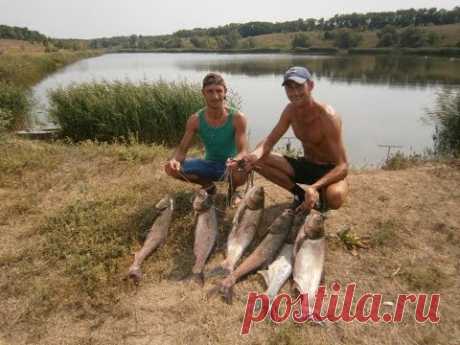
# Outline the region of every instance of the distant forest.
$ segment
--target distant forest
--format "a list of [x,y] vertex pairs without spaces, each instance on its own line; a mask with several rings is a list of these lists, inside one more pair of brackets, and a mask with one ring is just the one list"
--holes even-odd
[[[51,45],[57,48],[83,49],[88,48],[133,48],[137,49],[184,48],[184,41],[196,48],[227,49],[235,48],[240,40],[248,37],[246,48],[252,48],[252,37],[266,34],[321,31],[325,33],[324,38],[327,39],[337,35],[337,30],[348,30],[354,33],[369,31],[380,31],[379,46],[391,46],[401,42],[405,38],[391,39],[396,29],[411,27],[421,27],[460,23],[460,7],[458,6],[451,10],[431,8],[399,10],[392,12],[371,12],[363,14],[354,13],[334,16],[328,19],[321,18],[317,19],[309,18],[275,23],[267,22],[250,22],[242,24],[234,23],[212,28],[197,28],[189,30],[179,30],[171,35],[153,36],[131,35],[87,40],[69,39],[57,39],[49,38],[38,32],[23,28],[0,25],[0,38],[9,39],[17,39],[35,42],[41,42],[47,46]],[[308,46],[308,37],[296,37],[298,44],[294,41],[292,46]],[[353,37],[349,34],[350,38],[359,41],[359,36]],[[429,37],[424,41],[431,45]],[[410,31],[407,36],[414,35]],[[380,37],[385,34],[384,40]],[[435,40],[432,36],[431,41]]]
[[42,42],[47,40],[47,37],[37,31],[32,31],[25,27],[19,27],[3,25],[0,25],[0,39],[12,39],[23,40],[31,42]]
[[[155,36],[147,36],[137,35],[94,39],[90,41],[91,48],[109,48],[116,47],[145,49],[168,48],[182,48],[184,39],[188,39],[195,48],[214,48],[229,49],[233,48],[239,39],[267,34],[280,33],[317,31],[330,32],[340,29],[349,29],[355,31],[374,31],[390,27],[397,28],[452,24],[460,23],[460,6],[451,10],[432,8],[399,10],[394,12],[371,12],[363,14],[354,13],[334,16],[328,19],[321,18],[317,19],[310,18],[276,23],[266,22],[250,22],[242,24],[234,23],[222,26],[210,28],[197,28],[189,30],[179,30],[171,35]],[[216,46],[210,46],[209,41],[213,41]]]

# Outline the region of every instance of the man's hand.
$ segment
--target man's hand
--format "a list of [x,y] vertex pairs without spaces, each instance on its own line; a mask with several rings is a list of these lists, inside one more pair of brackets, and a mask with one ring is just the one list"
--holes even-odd
[[242,159],[227,158],[226,165],[230,170],[235,171],[245,171],[245,166],[246,162]]
[[246,172],[249,172],[254,168],[255,164],[259,158],[254,154],[246,154],[242,159],[244,162],[244,168]]
[[177,160],[174,158],[173,158],[167,162],[166,165],[166,169],[168,169],[173,172],[177,172],[176,173],[180,172],[181,166],[181,162]]
[[305,201],[296,209],[296,213],[302,210],[309,211],[313,208],[318,201],[319,199],[319,194],[317,190],[313,187],[309,186],[305,191]]
[[233,169],[237,168],[238,164],[238,160],[232,158],[228,158],[226,162],[226,166],[231,169]]

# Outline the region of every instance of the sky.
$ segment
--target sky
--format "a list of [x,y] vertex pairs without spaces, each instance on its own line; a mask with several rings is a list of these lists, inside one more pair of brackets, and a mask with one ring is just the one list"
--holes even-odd
[[261,1],[239,0],[224,1],[210,0],[195,0],[191,1],[181,0],[134,0],[128,1],[108,0],[0,0],[0,24],[24,27],[38,31],[52,38],[94,38],[136,34],[141,35],[154,35],[169,34],[182,29],[205,28],[219,26],[231,23],[243,23],[251,21],[265,21],[276,22],[309,18],[329,18],[336,14],[359,13],[415,8],[429,8],[433,7],[451,9],[459,5],[458,0],[367,0],[355,1],[345,0],[311,1],[305,0]]

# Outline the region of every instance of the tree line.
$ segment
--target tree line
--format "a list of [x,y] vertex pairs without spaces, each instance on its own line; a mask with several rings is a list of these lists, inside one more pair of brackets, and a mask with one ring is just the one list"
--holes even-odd
[[144,50],[194,47],[201,49],[212,49],[257,48],[253,37],[265,34],[298,32],[291,43],[292,47],[308,47],[312,44],[307,32],[318,31],[323,32],[323,40],[333,40],[333,45],[339,48],[347,48],[356,47],[362,40],[359,32],[366,31],[376,31],[379,39],[377,47],[390,47],[394,46],[405,47],[435,46],[440,39],[436,34],[423,32],[422,26],[453,24],[460,23],[460,7],[456,6],[451,10],[432,8],[398,10],[393,12],[371,12],[362,14],[354,13],[350,14],[336,15],[328,19],[321,18],[317,19],[310,18],[274,23],[257,21],[240,24],[233,23],[222,26],[209,28],[197,28],[190,30],[179,30],[171,35],[153,36],[132,35],[88,40],[60,39],[48,38],[41,33],[24,28],[0,25],[0,38],[18,39],[35,42],[41,42],[50,50],[59,49],[114,48],[137,49]]
[[436,25],[440,25],[460,23],[460,7],[458,6],[451,10],[432,8],[412,9],[393,11],[395,12],[371,12],[363,14],[354,13],[341,15],[337,14],[327,20],[323,18],[317,19],[310,18],[276,23],[255,21],[242,24],[231,24],[207,29],[197,28],[190,30],[182,30],[176,31],[173,35],[180,37],[207,36],[216,37],[214,36],[228,35],[236,30],[242,38],[247,37],[275,33],[307,31],[326,31],[345,28],[349,29],[372,30],[377,30],[389,25],[398,27]]
[[[339,48],[348,48],[357,46],[362,40],[358,32],[363,31],[376,31],[380,34],[378,46],[388,47],[393,46],[414,46],[404,38],[414,34],[421,38],[416,40],[415,46],[429,45],[440,41],[432,33],[430,37],[420,29],[424,26],[460,23],[460,6],[451,10],[431,8],[399,10],[392,12],[371,12],[363,14],[354,13],[341,15],[337,14],[327,20],[323,18],[317,19],[310,18],[276,23],[256,21],[242,24],[231,23],[223,26],[208,28],[197,28],[189,30],[179,30],[171,35],[155,36],[136,35],[94,39],[89,42],[90,48],[100,48],[151,49],[187,48],[187,43],[198,49],[214,49],[257,48],[253,37],[266,34],[278,33],[299,32],[291,43],[291,47],[309,47],[311,43],[307,32],[318,31],[324,32],[323,40],[333,40],[333,45]],[[405,28],[414,28],[405,33]],[[401,37],[396,31],[401,31]],[[383,31],[382,38],[379,31]]]
[[23,40],[31,42],[43,42],[47,40],[47,37],[37,31],[30,30],[26,27],[19,27],[3,25],[0,25],[0,39],[12,39]]

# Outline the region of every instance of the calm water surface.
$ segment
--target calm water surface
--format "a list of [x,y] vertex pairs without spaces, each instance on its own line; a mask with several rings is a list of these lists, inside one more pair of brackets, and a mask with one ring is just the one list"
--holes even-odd
[[[328,103],[342,116],[344,139],[349,159],[356,166],[367,166],[379,164],[386,158],[386,150],[378,145],[400,145],[404,152],[421,152],[432,146],[433,127],[422,120],[427,110],[434,107],[437,92],[447,85],[460,85],[460,59],[443,58],[370,56],[321,56],[256,54],[251,55],[203,54],[110,54],[81,61],[67,67],[39,83],[33,90],[37,104],[29,127],[36,128],[53,126],[46,112],[48,90],[74,83],[96,80],[107,80],[154,81],[161,79],[168,81],[185,81],[200,83],[206,72],[215,71],[222,73],[230,88],[240,96],[242,110],[247,116],[250,129],[250,140],[252,147],[269,132],[275,124],[287,102],[281,83],[283,72],[292,65],[308,66],[312,70],[315,81],[314,94],[317,100]],[[289,131],[285,137],[293,135]]]

